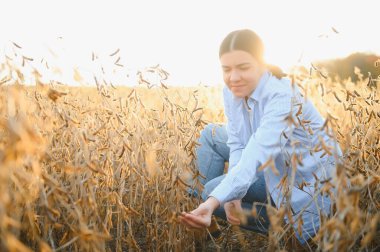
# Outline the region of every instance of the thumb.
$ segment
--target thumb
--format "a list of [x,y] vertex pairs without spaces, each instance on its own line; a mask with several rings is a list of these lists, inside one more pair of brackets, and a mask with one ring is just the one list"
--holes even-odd
[[239,212],[243,212],[243,207],[242,209],[241,202],[239,201],[234,203],[235,209]]

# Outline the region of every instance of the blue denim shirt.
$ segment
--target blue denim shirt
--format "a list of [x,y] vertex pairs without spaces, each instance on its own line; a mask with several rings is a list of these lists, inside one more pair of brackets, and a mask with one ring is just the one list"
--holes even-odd
[[[269,160],[273,160],[273,165],[269,165],[263,169],[267,187],[275,204],[279,207],[290,200],[290,204],[295,218],[303,219],[303,236],[306,240],[314,235],[319,226],[319,209],[326,214],[330,211],[330,199],[320,195],[314,196],[315,174],[321,181],[332,177],[335,173],[334,156],[338,157],[342,155],[339,145],[322,128],[325,121],[311,102],[303,97],[296,85],[292,85],[289,79],[283,78],[279,80],[266,71],[262,76],[256,88],[247,101],[243,98],[235,97],[226,86],[223,90],[223,94],[225,110],[225,114],[228,120],[227,125],[228,140],[227,144],[230,148],[229,171],[224,180],[208,195],[214,197],[222,204],[231,200],[243,198],[251,184],[257,179],[258,168]],[[322,142],[330,149],[330,153],[323,155],[325,149],[318,147]],[[298,158],[298,164],[292,156],[293,152]],[[292,194],[283,193],[290,189]],[[303,238],[298,236],[302,243]],[[288,178],[284,183],[284,177]],[[291,119],[295,123],[290,123]]]

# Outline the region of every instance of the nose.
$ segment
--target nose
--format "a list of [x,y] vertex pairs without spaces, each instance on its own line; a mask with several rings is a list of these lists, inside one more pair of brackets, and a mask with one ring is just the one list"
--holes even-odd
[[229,78],[231,82],[235,82],[240,80],[241,78],[240,73],[236,70],[231,70],[230,77],[231,78]]

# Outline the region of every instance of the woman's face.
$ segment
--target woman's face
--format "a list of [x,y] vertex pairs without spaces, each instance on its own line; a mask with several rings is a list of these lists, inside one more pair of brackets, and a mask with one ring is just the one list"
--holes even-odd
[[244,51],[239,50],[235,50],[223,54],[220,58],[221,66],[222,64],[223,75],[224,81],[228,87],[232,92],[235,96],[243,98],[245,97],[249,97],[255,89],[258,84],[261,77],[265,70],[265,67],[261,64],[249,53]]

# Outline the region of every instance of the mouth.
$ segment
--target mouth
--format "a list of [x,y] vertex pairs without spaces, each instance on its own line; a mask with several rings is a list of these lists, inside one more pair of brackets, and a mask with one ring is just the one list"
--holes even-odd
[[232,88],[236,88],[243,87],[246,85],[241,84],[243,85],[233,85],[229,86]]

